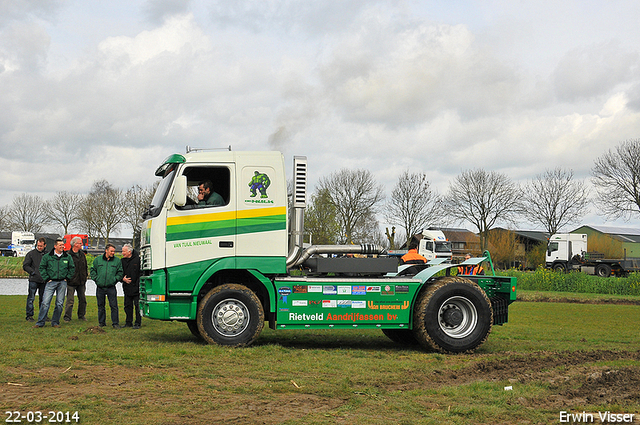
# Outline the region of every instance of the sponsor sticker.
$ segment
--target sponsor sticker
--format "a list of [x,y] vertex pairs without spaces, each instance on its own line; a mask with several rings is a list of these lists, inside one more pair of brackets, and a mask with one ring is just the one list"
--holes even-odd
[[395,288],[396,293],[408,293],[409,291],[409,285],[396,285]]
[[318,285],[308,285],[307,287],[308,293],[322,293],[322,286]]
[[280,296],[280,301],[281,299],[284,304],[287,304],[287,297],[292,293],[291,288],[287,287],[282,287],[278,289],[278,292]]
[[308,306],[308,301],[306,300],[292,300],[292,307],[304,307]]
[[381,293],[381,295],[395,295],[395,290],[393,285],[386,285],[382,288]]
[[338,300],[337,302],[337,306],[343,308],[351,308],[352,302],[351,300]]
[[297,285],[293,286],[293,293],[307,293],[307,286],[300,285]]
[[351,306],[353,308],[362,308],[362,309],[366,308],[366,301],[362,300],[362,301],[357,300],[353,300]]
[[336,300],[323,300],[322,303],[322,307],[325,308],[335,308],[337,307],[337,303]]
[[366,286],[362,285],[363,286],[353,286],[352,289],[352,295],[366,295]]
[[381,292],[381,287],[379,286],[367,286],[366,288],[366,292],[369,293],[377,293]]
[[333,285],[328,285],[330,286],[323,286],[322,293],[325,295],[337,295],[337,287]]
[[351,286],[338,286],[337,289],[337,293],[341,295],[351,295]]

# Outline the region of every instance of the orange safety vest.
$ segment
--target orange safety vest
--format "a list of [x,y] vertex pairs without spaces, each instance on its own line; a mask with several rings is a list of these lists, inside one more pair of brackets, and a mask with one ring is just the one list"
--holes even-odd
[[422,264],[427,262],[426,258],[419,254],[418,255],[417,249],[411,249],[406,254],[401,257],[401,260],[403,264]]
[[483,268],[478,264],[479,265],[473,265],[459,266],[458,269],[458,275],[477,275],[482,273],[483,272]]

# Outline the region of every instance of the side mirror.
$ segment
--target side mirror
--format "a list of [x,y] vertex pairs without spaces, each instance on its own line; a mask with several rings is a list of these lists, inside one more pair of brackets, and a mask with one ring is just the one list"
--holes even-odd
[[182,206],[186,205],[187,199],[187,176],[179,176],[175,178],[174,187],[174,192],[173,201],[176,206]]

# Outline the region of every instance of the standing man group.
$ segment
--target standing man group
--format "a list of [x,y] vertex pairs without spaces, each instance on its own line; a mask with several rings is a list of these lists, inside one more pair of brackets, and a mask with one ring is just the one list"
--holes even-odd
[[86,256],[82,250],[82,239],[76,236],[70,240],[71,249],[68,252],[73,260],[75,268],[75,274],[68,283],[66,296],[67,300],[65,308],[64,321],[71,322],[74,303],[74,293],[77,292],[78,300],[78,304],[77,315],[79,320],[85,321],[87,303],[85,294],[87,277],[88,277]]
[[53,315],[51,319],[51,325],[57,329],[60,325],[60,320],[64,306],[64,300],[67,288],[67,284],[75,274],[75,265],[70,255],[64,251],[64,242],[60,239],[55,241],[54,248],[50,253],[43,256],[39,266],[39,272],[45,284],[43,299],[38,318],[35,327],[40,328],[44,326],[54,292],[56,293],[56,303]]
[[[55,308],[50,324],[57,329],[60,325],[60,320],[63,313],[65,322],[71,321],[74,303],[74,296],[77,292],[78,300],[77,316],[79,320],[86,321],[87,302],[85,293],[88,276],[87,258],[82,250],[82,239],[76,236],[70,240],[71,250],[64,251],[64,240],[57,239],[51,252],[45,252],[46,241],[43,237],[37,240],[36,248],[27,254],[23,262],[23,269],[29,273],[29,291],[26,307],[26,321],[33,321],[35,295],[38,291],[40,308],[35,328],[43,327],[47,318],[54,292],[56,296]],[[115,245],[107,244],[104,254],[95,258],[90,270],[90,278],[95,281],[99,326],[106,327],[106,309],[105,296],[108,300],[111,314],[111,321],[114,329],[120,329],[116,284],[122,282],[124,294],[124,307],[126,315],[126,326],[139,330],[141,323],[141,317],[139,304],[140,259],[137,253],[130,244],[125,244],[122,249],[123,260],[115,256]],[[68,301],[65,307],[65,294]]]

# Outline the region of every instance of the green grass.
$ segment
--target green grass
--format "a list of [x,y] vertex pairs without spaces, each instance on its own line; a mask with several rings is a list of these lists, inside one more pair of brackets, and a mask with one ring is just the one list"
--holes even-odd
[[[3,355],[0,361],[0,404],[5,410],[79,411],[82,423],[170,424],[195,423],[441,424],[558,423],[559,410],[596,412],[605,408],[617,412],[640,412],[640,397],[624,399],[618,404],[590,401],[570,395],[581,390],[593,370],[628,370],[640,373],[640,306],[631,305],[515,302],[510,308],[509,324],[495,327],[487,342],[472,355],[444,355],[396,345],[376,330],[276,331],[265,329],[253,347],[233,349],[202,344],[191,335],[184,323],[143,320],[142,330],[106,328],[104,334],[86,331],[98,324],[94,297],[89,297],[88,322],[63,323],[61,328],[34,329],[24,318],[25,296],[0,296],[0,331]],[[505,391],[504,386],[512,386],[514,391]]]
[[627,277],[614,277],[604,278],[593,276],[580,272],[575,272],[565,273],[539,268],[532,272],[524,272],[513,270],[502,271],[498,274],[517,277],[518,289],[537,291],[546,291],[603,294],[618,295],[629,295],[640,296],[640,273],[632,273]]

